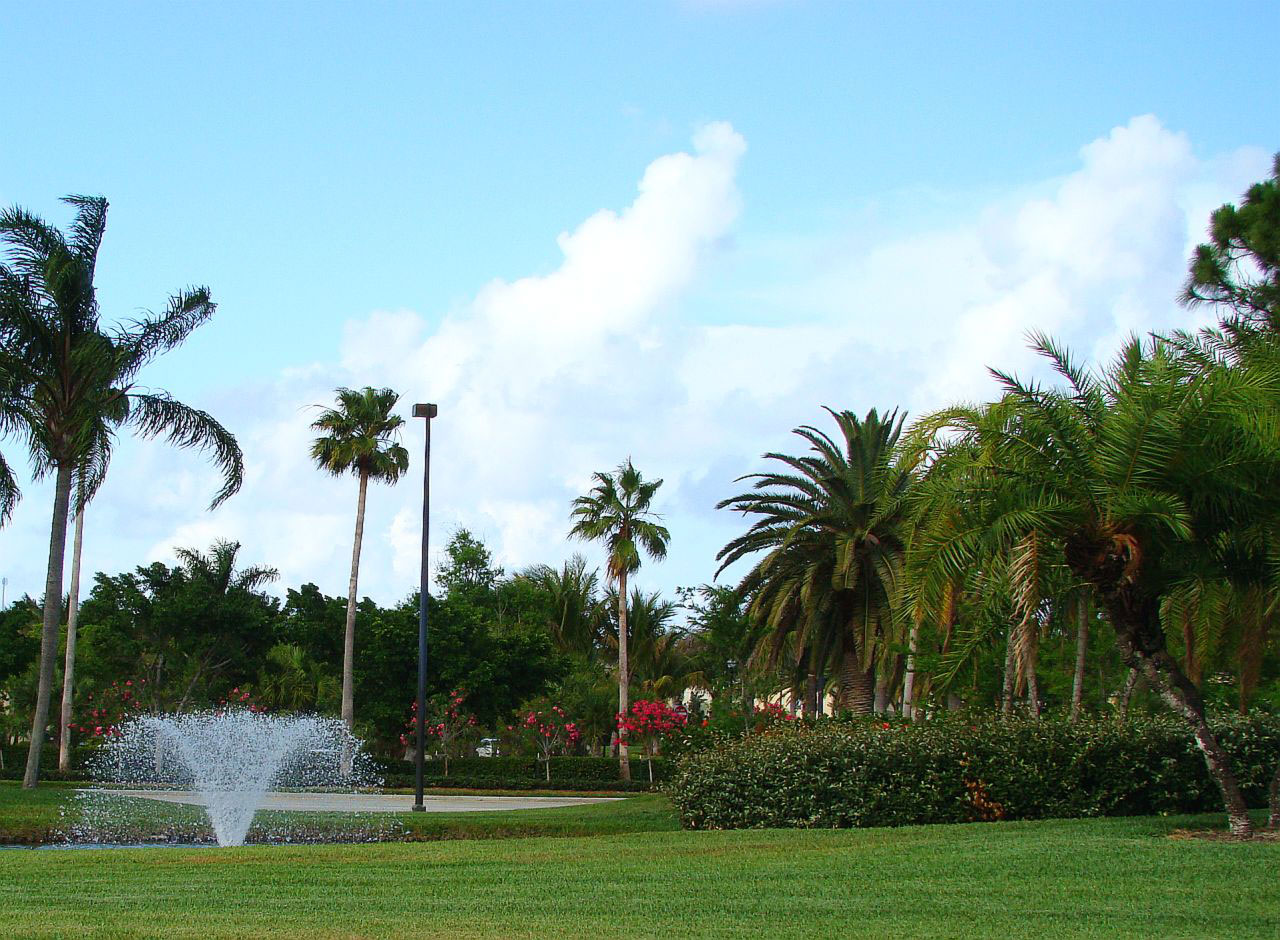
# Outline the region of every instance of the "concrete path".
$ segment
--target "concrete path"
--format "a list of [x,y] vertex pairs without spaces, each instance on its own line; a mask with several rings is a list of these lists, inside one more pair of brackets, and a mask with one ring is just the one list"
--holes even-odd
[[[404,813],[412,811],[414,796],[405,794],[311,793],[270,792],[265,794],[257,809],[270,810],[332,812],[375,812]],[[472,812],[553,808],[611,802],[621,798],[595,797],[511,797],[489,796],[424,796],[424,807],[426,812]],[[205,805],[205,800],[200,794],[189,791],[114,790],[110,792],[124,796],[193,805]]]

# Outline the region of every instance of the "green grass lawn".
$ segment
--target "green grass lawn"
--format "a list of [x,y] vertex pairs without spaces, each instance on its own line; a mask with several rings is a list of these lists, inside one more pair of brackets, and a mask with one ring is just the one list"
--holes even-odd
[[[678,830],[678,822],[665,797],[654,794],[640,794],[609,803],[535,810],[440,813],[367,814],[354,818],[352,814],[261,812],[254,823],[268,829],[299,831],[305,837],[340,837],[366,825],[379,831],[380,838],[408,840],[483,839],[546,836],[582,836]],[[0,782],[0,844],[36,844],[63,841],[63,833],[80,818],[81,809],[72,786],[42,786],[28,791],[13,782]],[[120,801],[128,806],[123,825],[105,841],[141,842],[159,840],[169,831],[209,838],[207,820],[201,808],[145,800]]]
[[761,936],[774,937],[1048,937],[1275,938],[1280,924],[1280,845],[1170,839],[1167,833],[1183,825],[1221,825],[1221,819],[1186,817],[1032,822],[838,831],[645,832],[588,837],[417,843],[190,849],[0,851],[0,922],[7,937],[122,936],[326,938],[416,936],[484,937]]

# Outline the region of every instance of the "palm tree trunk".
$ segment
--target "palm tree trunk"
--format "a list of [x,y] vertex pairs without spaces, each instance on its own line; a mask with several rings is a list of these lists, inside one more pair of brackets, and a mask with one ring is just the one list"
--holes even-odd
[[909,637],[909,648],[904,679],[902,701],[902,714],[905,718],[914,719],[915,663],[918,641],[918,623],[913,622]]
[[1025,660],[1024,665],[1027,687],[1028,704],[1033,717],[1040,717],[1040,706],[1037,674],[1038,658],[1038,631],[1033,624],[1028,626],[1028,634],[1024,654]]
[[1007,642],[1002,695],[1002,714],[1007,715],[1012,713],[1015,690],[1016,672],[1016,660],[1015,653],[1017,644],[1015,636],[1016,624],[1012,624],[1010,628]]
[[893,676],[889,674],[879,675],[874,684],[874,696],[873,713],[878,714],[885,714],[890,708],[890,689]]
[[847,649],[843,650],[841,666],[841,708],[856,715],[869,715],[872,711],[876,690],[875,671],[874,666],[864,670],[856,649]]
[[1116,615],[1110,618],[1117,627],[1117,640],[1122,660],[1136,669],[1172,710],[1186,721],[1205,760],[1208,769],[1221,791],[1232,834],[1244,838],[1252,836],[1254,830],[1229,757],[1208,725],[1199,692],[1167,650],[1157,645],[1164,638],[1158,627],[1158,613],[1152,608],[1144,612],[1156,627],[1140,622],[1124,623]]
[[76,513],[68,610],[63,684],[60,714],[59,759],[59,771],[68,771],[70,763],[71,725],[73,702],[73,688],[78,619],[78,597],[84,521],[84,509],[82,505]]
[[816,672],[811,671],[807,673],[806,680],[805,696],[803,702],[803,717],[815,717],[818,711],[818,677]]
[[1084,671],[1086,667],[1088,640],[1088,606],[1083,597],[1077,600],[1077,637],[1075,669],[1074,673],[1070,719],[1072,723],[1078,722],[1081,714],[1083,701]]
[[38,689],[34,712],[28,757],[23,782],[23,788],[33,788],[38,784],[41,756],[49,715],[54,669],[60,628],[62,584],[72,473],[71,465],[65,464],[58,467],[56,479],[44,604]]
[[[619,632],[618,641],[619,663],[619,715],[624,716],[628,713],[629,703],[628,625],[627,618],[627,572],[623,568],[618,575],[618,616]],[[625,736],[620,735],[618,749],[620,776],[623,781],[631,781],[628,745]]]
[[1140,676],[1139,670],[1135,667],[1129,670],[1120,694],[1118,705],[1118,716],[1122,721],[1126,719],[1129,705],[1138,683]]
[[348,594],[344,641],[343,678],[341,708],[341,718],[349,730],[354,730],[354,670],[355,620],[358,576],[366,503],[368,471],[362,469],[359,479],[359,491]]

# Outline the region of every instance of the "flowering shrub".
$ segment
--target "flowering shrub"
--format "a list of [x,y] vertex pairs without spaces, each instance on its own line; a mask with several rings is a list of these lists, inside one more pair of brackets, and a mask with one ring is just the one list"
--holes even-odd
[[[873,720],[789,722],[763,734],[742,737],[683,756],[669,788],[685,828],[852,827],[1035,818],[1186,813],[1221,809],[1221,797],[1191,736],[1182,723],[1167,717],[1082,721],[1075,725],[1051,718],[966,719],[951,716],[919,722]],[[1255,713],[1245,717],[1221,715],[1210,723],[1232,757],[1247,801],[1263,807],[1280,749],[1280,716]]]
[[568,721],[564,711],[558,704],[546,709],[533,709],[527,712],[520,725],[525,735],[532,739],[532,743],[545,766],[546,780],[550,781],[550,760],[552,756],[576,745],[581,736],[576,724]]
[[[434,698],[424,726],[424,740],[433,738],[438,741],[444,756],[444,774],[448,775],[449,761],[459,741],[476,727],[476,717],[462,709],[466,696],[462,690],[455,690],[447,696]],[[411,716],[406,725],[407,732],[400,735],[401,746],[410,747],[416,745],[417,715],[417,701],[411,703]]]
[[794,721],[794,716],[785,709],[780,704],[771,702],[756,704],[754,709],[755,715],[753,725],[755,731],[763,731],[780,723]]
[[87,744],[99,744],[109,738],[120,736],[120,726],[129,719],[147,710],[147,681],[144,677],[135,683],[132,679],[113,682],[109,687],[87,696],[85,707],[79,710],[82,723],[71,725],[73,730],[83,735]]
[[249,690],[235,687],[224,698],[219,701],[215,711],[222,712],[238,709],[245,709],[253,713],[266,713],[266,708],[256,703]]
[[683,706],[672,706],[662,701],[637,700],[631,706],[627,714],[617,714],[617,724],[620,740],[628,743],[635,742],[640,743],[649,762],[649,778],[653,782],[652,758],[657,752],[665,735],[684,728],[688,721],[688,714]]
[[768,702],[756,704],[749,714],[738,704],[723,705],[720,701],[713,701],[707,715],[691,715],[687,723],[677,731],[668,735],[663,744],[663,753],[673,758],[707,748],[725,744],[746,734],[762,733],[780,725],[796,722],[797,718],[780,705]]

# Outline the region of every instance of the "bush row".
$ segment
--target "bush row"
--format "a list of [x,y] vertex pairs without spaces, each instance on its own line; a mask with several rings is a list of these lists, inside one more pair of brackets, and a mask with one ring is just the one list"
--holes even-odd
[[[620,779],[617,759],[608,757],[569,757],[552,757],[550,764],[550,783],[546,782],[546,765],[534,757],[457,758],[448,761],[449,774],[444,774],[444,760],[428,760],[424,766],[424,786],[443,787],[522,790],[545,788],[572,790],[650,790],[648,762],[633,758],[631,764],[633,781],[626,785]],[[384,785],[388,787],[414,787],[413,764],[398,762],[383,768]],[[668,780],[672,774],[671,763],[661,758],[653,760],[653,774],[655,785]]]
[[[44,780],[56,781],[61,780],[83,780],[88,778],[81,768],[86,751],[82,748],[73,748],[71,770],[64,772],[58,770],[58,751],[56,745],[47,745],[42,751],[40,777]],[[0,767],[0,780],[20,780],[24,776],[29,747],[25,742],[15,745],[5,745],[0,748],[0,752],[3,756],[3,767]]]
[[[1073,725],[1058,719],[947,718],[916,723],[871,721],[794,723],[687,755],[680,760],[669,789],[685,828],[837,827],[880,826],[1007,819],[1184,813],[1221,809],[1221,795],[1185,725],[1170,718],[1141,718],[1122,723],[1097,719]],[[1262,806],[1280,754],[1280,717],[1255,714],[1218,718],[1211,723],[1231,756],[1249,805]]]

